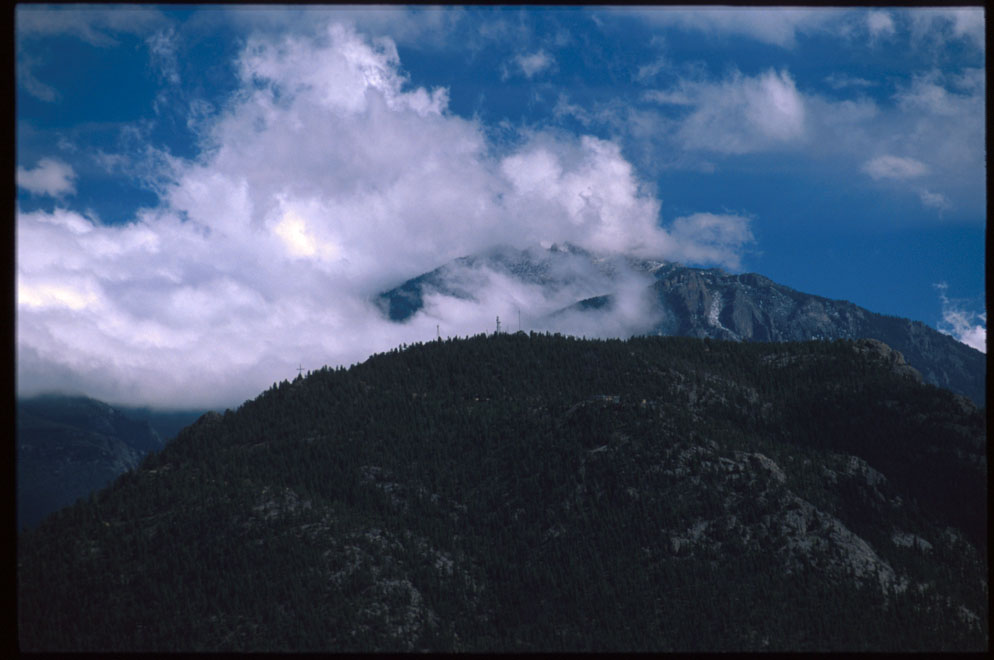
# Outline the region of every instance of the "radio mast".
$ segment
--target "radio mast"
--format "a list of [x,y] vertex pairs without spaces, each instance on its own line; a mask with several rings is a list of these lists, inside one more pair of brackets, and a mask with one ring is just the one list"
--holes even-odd
[[496,318],[496,329],[495,334],[499,334],[500,332],[500,325],[499,314]]

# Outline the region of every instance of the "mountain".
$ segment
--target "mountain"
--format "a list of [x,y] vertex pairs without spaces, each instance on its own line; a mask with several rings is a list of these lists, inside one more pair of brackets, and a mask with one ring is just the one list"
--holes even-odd
[[986,414],[963,397],[923,383],[892,348],[875,340],[767,343],[667,337],[596,341],[520,332],[417,344],[374,356],[353,368],[322,369],[275,386],[233,412],[207,414],[108,488],[49,517],[17,540],[20,647],[27,651],[687,651],[982,651],[988,648]]
[[[196,418],[189,413],[154,413],[150,411],[123,411],[100,401],[80,396],[45,395],[18,400],[16,417],[17,457],[17,510],[18,528],[35,526],[44,516],[110,483],[120,474],[137,466],[147,453],[161,449],[164,437],[169,438]],[[149,419],[154,420],[159,428],[154,428]]]
[[875,338],[894,348],[929,382],[969,397],[978,405],[986,405],[986,355],[917,321],[877,314],[851,303],[798,292],[757,274],[730,274],[718,269],[698,269],[660,261],[621,256],[597,256],[569,244],[545,250],[518,250],[507,247],[460,259],[404,283],[377,296],[377,302],[386,316],[396,322],[404,322],[424,307],[427,296],[475,299],[494,273],[518,284],[541,287],[560,307],[531,320],[531,328],[581,334],[576,330],[598,325],[585,322],[585,317],[617,313],[626,294],[631,308],[633,286],[640,291],[638,323],[627,326],[628,334],[653,334],[753,341],[801,341],[815,339]]

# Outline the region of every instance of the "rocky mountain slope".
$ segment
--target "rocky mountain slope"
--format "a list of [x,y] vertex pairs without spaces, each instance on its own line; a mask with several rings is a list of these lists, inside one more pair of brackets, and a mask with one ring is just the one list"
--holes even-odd
[[326,369],[277,385],[233,412],[209,413],[104,491],[58,513],[18,540],[19,641],[26,651],[757,651],[786,650],[913,651],[985,650],[988,645],[985,413],[964,398],[923,383],[893,350],[880,342],[745,343],[669,337],[598,341],[516,333],[419,344],[379,355],[349,369]]
[[929,382],[969,397],[978,405],[985,405],[987,356],[920,322],[877,314],[851,303],[801,293],[756,274],[730,274],[718,269],[696,269],[657,260],[596,256],[568,244],[545,250],[518,250],[506,247],[460,259],[381,294],[376,300],[390,319],[401,323],[422,309],[427,295],[469,299],[479,294],[486,273],[495,273],[518,283],[539,286],[563,303],[562,308],[530,322],[533,329],[583,334],[573,329],[584,326],[584,314],[613,313],[619,308],[621,285],[631,289],[634,283],[645,290],[636,303],[643,308],[638,316],[652,321],[630,327],[630,334],[655,334],[753,341],[802,341],[814,339],[876,338],[897,350]]

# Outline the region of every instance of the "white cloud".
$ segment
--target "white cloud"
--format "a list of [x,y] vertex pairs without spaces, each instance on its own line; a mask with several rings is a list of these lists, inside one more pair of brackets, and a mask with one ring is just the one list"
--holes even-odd
[[146,39],[151,61],[165,81],[173,85],[177,85],[181,83],[177,57],[176,32],[172,27],[155,33]]
[[[658,226],[660,205],[613,142],[535,132],[510,148],[489,141],[481,124],[448,113],[446,90],[411,87],[402,74],[394,42],[367,39],[337,23],[313,37],[252,37],[237,61],[239,87],[224,106],[198,120],[204,151],[190,161],[153,153],[148,180],[155,181],[162,205],[141,211],[131,224],[108,226],[68,209],[17,213],[17,380],[20,393],[70,386],[109,401],[181,406],[230,406],[293,374],[296,365],[348,364],[401,343],[433,338],[437,323],[448,336],[491,330],[495,306],[514,304],[526,318],[544,309],[546,294],[496,278],[487,280],[479,302],[437,302],[431,312],[402,325],[386,322],[370,299],[379,292],[452,259],[501,243],[525,247],[545,240],[570,242],[590,250],[730,262],[747,235],[730,220],[676,222],[672,235]],[[639,318],[634,308],[622,315],[629,325]],[[703,233],[702,248],[695,244],[694,231]]]
[[[967,69],[961,75],[953,77],[945,75],[936,70],[914,76],[910,85],[901,88],[895,95],[900,108],[906,111],[925,114],[943,118],[954,117],[976,109],[975,105],[977,93],[982,94],[984,85],[979,69]],[[962,93],[946,88],[947,83],[951,87],[956,86],[960,88]]]
[[952,206],[948,199],[941,193],[934,193],[926,189],[920,192],[919,194],[922,204],[928,207],[935,208],[941,212],[950,209]]
[[19,38],[37,36],[69,35],[78,38],[91,45],[101,47],[110,47],[118,44],[115,34],[146,34],[169,21],[161,12],[153,8],[137,6],[123,6],[109,7],[96,5],[62,7],[21,5],[16,8],[15,16],[16,28]]
[[893,20],[889,12],[885,11],[870,11],[866,16],[867,26],[872,39],[889,36],[895,34],[895,28]]
[[699,264],[713,263],[723,265],[733,270],[740,268],[741,251],[744,246],[755,241],[749,226],[749,218],[727,214],[696,213],[692,215],[675,219],[670,228],[670,234],[676,244],[673,254],[677,260]]
[[939,330],[954,337],[959,341],[979,351],[986,353],[986,312],[978,313],[968,310],[962,305],[962,301],[950,300],[946,294],[948,287],[945,283],[934,284],[939,291],[942,304],[942,320],[938,325]]
[[555,60],[543,50],[537,51],[539,52],[524,56],[518,56],[516,60],[525,75],[530,78],[536,74],[550,68],[555,65]]
[[839,158],[838,167],[849,167],[886,185],[891,191],[917,196],[925,206],[943,211],[954,210],[960,220],[974,222],[983,217],[986,200],[985,177],[985,82],[982,68],[964,68],[946,72],[938,70],[920,72],[897,81],[891,98],[875,101],[865,97],[841,100],[812,95],[805,97],[812,155]]
[[925,164],[912,158],[889,155],[883,155],[867,161],[863,164],[862,169],[874,179],[906,179],[920,177],[927,173],[928,169]]
[[747,78],[738,74],[723,82],[715,84],[705,83],[687,84],[686,89],[694,98],[696,108],[683,122],[678,133],[685,147],[730,154],[738,154],[769,149],[799,141],[805,135],[805,102],[788,72],[771,70],[759,76]]
[[648,90],[642,96],[643,100],[664,105],[681,105],[685,106],[694,104],[694,102],[685,92],[676,90],[665,91],[661,90]]
[[71,166],[59,160],[51,158],[42,158],[34,169],[28,169],[18,166],[16,172],[16,178],[17,186],[37,195],[43,195],[58,197],[75,193],[75,182],[76,174]]
[[530,79],[542,72],[552,70],[556,67],[556,59],[543,50],[540,50],[530,54],[519,54],[512,59],[511,65],[505,67],[501,77],[506,80],[511,74],[511,69],[519,71],[526,77]]
[[985,36],[984,11],[980,8],[961,7],[948,10],[952,20],[953,34],[958,37],[964,37],[971,41],[982,51],[985,47]]
[[652,61],[639,67],[634,77],[636,81],[643,81],[651,78],[655,76],[664,69],[672,65],[665,57],[658,57]]
[[956,8],[922,8],[909,11],[912,40],[917,44],[945,45],[949,40],[966,40],[981,51],[985,49],[984,9],[979,7],[960,7]]
[[61,96],[55,88],[40,81],[34,73],[34,66],[38,63],[37,59],[29,57],[19,57],[17,63],[16,75],[17,81],[28,93],[42,101],[53,102],[59,100]]
[[877,85],[877,83],[863,78],[854,77],[844,73],[834,72],[825,78],[825,82],[834,89],[838,90],[850,87],[861,88],[872,87]]
[[830,9],[792,8],[737,8],[703,7],[694,9],[660,8],[638,11],[639,15],[656,25],[677,27],[700,32],[710,35],[730,35],[743,36],[765,43],[786,48],[794,48],[798,35],[829,30],[840,17],[840,11]]

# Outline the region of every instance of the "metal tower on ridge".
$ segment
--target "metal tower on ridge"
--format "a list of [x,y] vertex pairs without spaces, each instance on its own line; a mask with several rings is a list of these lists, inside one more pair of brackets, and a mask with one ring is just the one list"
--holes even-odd
[[499,314],[496,318],[496,329],[495,334],[499,334],[500,332],[500,325]]

